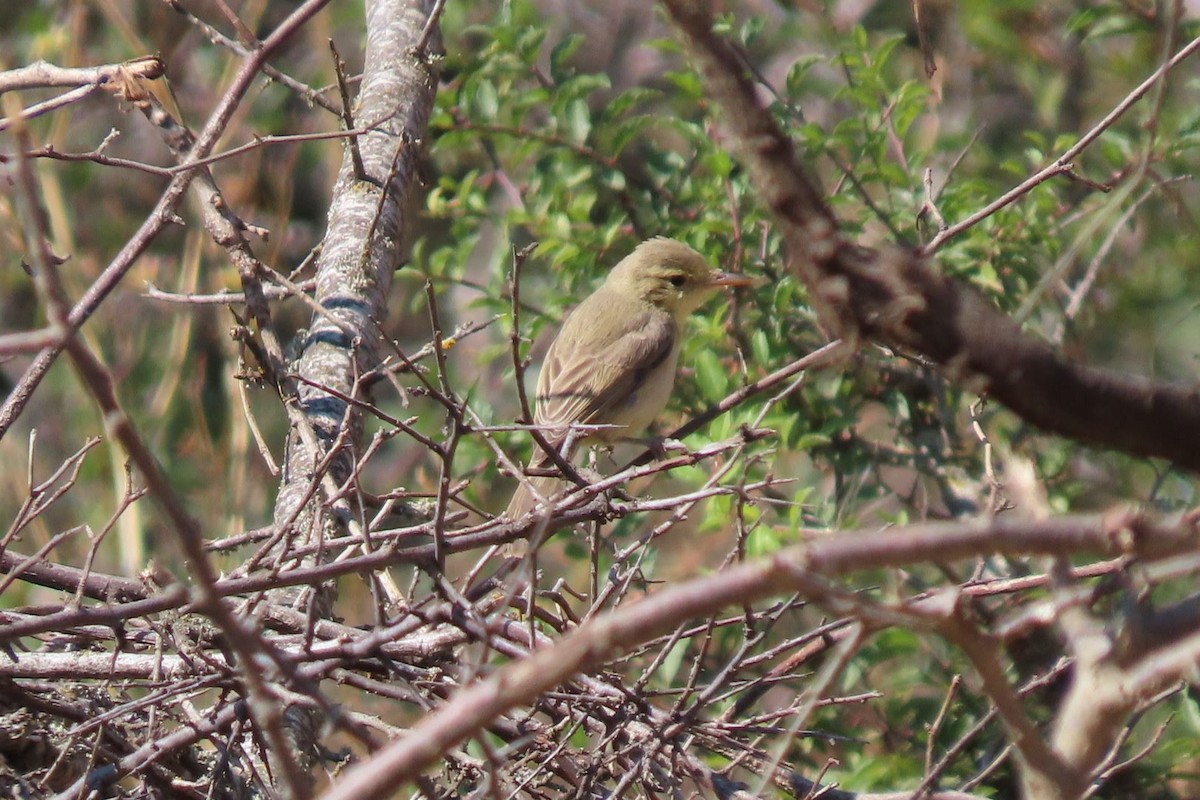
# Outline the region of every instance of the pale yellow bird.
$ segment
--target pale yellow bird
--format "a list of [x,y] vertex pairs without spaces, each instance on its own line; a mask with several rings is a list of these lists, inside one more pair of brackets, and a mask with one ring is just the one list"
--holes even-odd
[[[646,240],[612,269],[604,283],[567,317],[549,349],[538,376],[534,421],[551,446],[561,451],[573,424],[614,426],[588,434],[588,439],[607,443],[639,436],[664,409],[674,386],[682,336],[687,318],[721,287],[751,285],[747,277],[715,270],[697,251],[682,243],[665,237]],[[516,520],[535,508],[539,501],[524,483],[514,493],[504,516]],[[561,478],[533,477],[529,481],[545,501],[566,485]],[[554,463],[539,447],[530,462],[530,469],[545,471]],[[519,553],[524,542],[509,550]],[[571,439],[576,445],[581,437],[577,433]]]

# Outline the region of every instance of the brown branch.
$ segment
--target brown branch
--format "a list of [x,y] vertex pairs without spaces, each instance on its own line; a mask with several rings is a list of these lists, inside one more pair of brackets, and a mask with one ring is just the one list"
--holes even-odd
[[[122,602],[144,598],[146,594],[145,587],[137,581],[121,577],[91,572],[87,573],[79,569],[42,560],[28,565],[18,574],[21,580],[50,588],[73,593],[78,592],[95,599]],[[29,556],[5,550],[0,556],[0,574],[10,574],[28,560]]]
[[[1164,518],[1130,512],[1115,512],[1105,515],[1075,515],[1040,521],[1003,518],[970,521],[929,523],[890,530],[885,536],[876,529],[846,532],[815,539],[805,556],[811,565],[829,575],[855,570],[901,566],[928,561],[945,561],[991,554],[1072,556],[1086,554],[1113,557],[1134,554],[1143,558],[1162,558],[1194,550],[1200,537],[1193,520]],[[222,598],[275,588],[316,584],[339,577],[402,563],[432,564],[433,544],[421,544],[370,552],[332,563],[297,567],[276,572],[267,570],[245,577],[219,579],[214,588]],[[119,621],[175,609],[192,610],[186,590],[176,583],[153,597],[116,606],[71,609],[0,626],[0,644],[36,634],[83,625],[112,625]],[[515,539],[524,527],[516,524],[494,522],[446,535],[447,554],[469,551]],[[554,525],[563,527],[593,519],[597,512],[591,505],[555,513]],[[328,547],[342,546],[342,542],[329,542]]]
[[76,87],[58,96],[22,109],[6,109],[7,117],[0,119],[0,132],[4,130],[83,99],[102,87],[108,88],[119,97],[125,98],[140,91],[137,84],[141,80],[153,80],[163,76],[165,64],[156,56],[147,56],[122,63],[83,68],[62,68],[42,61],[28,66],[0,73],[0,96],[9,90],[69,86]]
[[361,800],[389,796],[401,782],[411,780],[455,745],[510,708],[528,702],[565,681],[620,656],[650,638],[667,634],[683,620],[708,616],[727,606],[739,606],[802,587],[812,587],[815,576],[834,576],[852,571],[955,559],[989,552],[1009,555],[1066,552],[1135,553],[1150,559],[1195,548],[1200,532],[1191,519],[1174,528],[1160,526],[1141,515],[1130,513],[1098,518],[1042,521],[990,519],[976,522],[928,524],[885,534],[839,534],[817,539],[764,560],[736,565],[717,575],[692,580],[666,588],[640,602],[594,618],[555,643],[509,665],[487,679],[463,689],[436,712],[426,717],[406,735],[347,773],[326,796],[326,800]]
[[[213,672],[214,665],[190,658],[152,654],[125,653],[49,652],[21,653],[17,659],[10,653],[0,652],[0,678],[30,678],[44,680],[69,679],[172,681]],[[216,666],[224,667],[223,656],[212,654],[205,659],[216,659]]]
[[74,87],[94,84],[100,85],[113,81],[126,81],[133,77],[156,79],[165,72],[165,64],[156,56],[147,56],[121,63],[81,68],[64,68],[42,61],[0,73],[0,94],[14,90],[56,87]]
[[934,271],[918,253],[892,247],[870,252],[843,239],[837,222],[805,168],[795,145],[758,101],[734,47],[713,32],[710,15],[690,0],[664,0],[718,107],[733,151],[746,165],[764,203],[772,210],[788,245],[793,268],[804,283],[824,324],[844,339],[861,333],[899,349],[915,351],[937,363],[949,378],[996,399],[1023,418],[1049,432],[1136,455],[1162,457],[1190,470],[1200,471],[1200,391],[1190,387],[1162,385],[1148,379],[1089,368],[1062,358],[1043,342],[1023,334],[1017,325],[977,293]]

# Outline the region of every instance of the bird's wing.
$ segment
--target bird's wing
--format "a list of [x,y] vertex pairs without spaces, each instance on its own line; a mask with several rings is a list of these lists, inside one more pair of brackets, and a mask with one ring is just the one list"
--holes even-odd
[[[638,312],[607,336],[595,337],[587,331],[577,330],[568,323],[552,345],[540,372],[537,386],[535,422],[546,430],[551,443],[557,446],[566,435],[566,428],[573,423],[603,424],[611,418],[610,412],[639,390],[653,370],[668,358],[676,344],[677,328],[671,315],[654,308]],[[581,337],[589,341],[588,352],[581,354],[577,345]]]

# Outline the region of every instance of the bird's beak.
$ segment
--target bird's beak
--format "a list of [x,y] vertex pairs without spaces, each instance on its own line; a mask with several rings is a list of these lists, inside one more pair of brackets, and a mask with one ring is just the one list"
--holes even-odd
[[708,285],[716,287],[724,286],[737,287],[747,287],[755,284],[755,280],[747,275],[725,272],[717,272],[708,280]]

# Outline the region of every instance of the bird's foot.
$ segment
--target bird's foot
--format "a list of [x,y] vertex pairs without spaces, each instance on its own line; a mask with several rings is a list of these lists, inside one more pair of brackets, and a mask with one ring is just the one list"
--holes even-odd
[[667,437],[655,436],[646,441],[647,448],[657,460],[664,460],[669,457],[672,453],[686,453],[690,452],[689,448],[680,440]]

